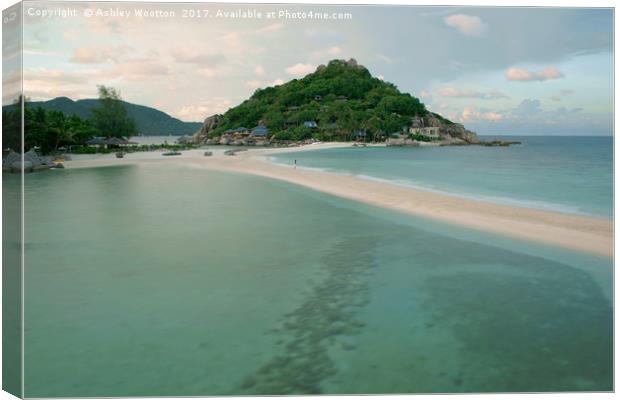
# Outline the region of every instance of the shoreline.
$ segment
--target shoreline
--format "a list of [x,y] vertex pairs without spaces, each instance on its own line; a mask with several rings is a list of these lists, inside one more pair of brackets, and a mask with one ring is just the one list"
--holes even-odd
[[329,148],[350,147],[351,143],[322,143],[322,144],[283,148],[253,148],[239,152],[234,156],[224,156],[225,148],[219,149],[210,148],[214,155],[210,157],[203,156],[204,150],[191,150],[178,157],[164,157],[158,152],[153,155],[120,159],[106,158],[70,161],[64,163],[68,169],[121,165],[169,162],[202,167],[208,169],[254,175],[280,180],[339,197],[449,224],[500,234],[505,236],[588,253],[609,258],[613,257],[613,221],[600,218],[546,211],[486,202],[438,193],[345,175],[283,165],[270,162],[267,157],[275,154],[317,150]]

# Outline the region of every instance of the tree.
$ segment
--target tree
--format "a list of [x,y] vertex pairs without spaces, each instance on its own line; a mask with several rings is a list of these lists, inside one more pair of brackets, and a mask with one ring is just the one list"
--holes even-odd
[[91,110],[93,124],[102,134],[108,137],[129,137],[138,134],[134,120],[128,117],[119,92],[115,88],[98,85],[99,97],[99,105]]
[[10,107],[3,107],[2,114],[2,139],[4,148],[9,148],[17,152],[22,152],[21,137],[22,130],[21,119],[21,97],[14,102],[14,104]]
[[98,131],[87,121],[82,119],[75,115],[67,117],[62,112],[50,110],[47,111],[40,107],[32,108],[26,101],[24,109],[24,121],[25,125],[24,134],[24,146],[26,150],[36,147],[38,147],[43,154],[47,154],[58,149],[60,145],[82,144],[92,137],[98,135]]

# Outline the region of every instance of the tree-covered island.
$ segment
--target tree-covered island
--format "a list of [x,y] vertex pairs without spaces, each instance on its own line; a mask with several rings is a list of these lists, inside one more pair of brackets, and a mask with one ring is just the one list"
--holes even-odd
[[393,84],[372,76],[368,70],[353,59],[347,60],[332,60],[326,65],[319,66],[315,72],[281,85],[259,89],[247,100],[221,115],[214,115],[207,118],[202,127],[194,136],[196,143],[217,144],[266,144],[307,141],[311,140],[334,141],[385,142],[389,145],[414,145],[423,142],[435,142],[445,144],[476,144],[480,143],[475,133],[467,130],[462,126],[426,109],[425,105],[417,98],[407,93],[403,93]]

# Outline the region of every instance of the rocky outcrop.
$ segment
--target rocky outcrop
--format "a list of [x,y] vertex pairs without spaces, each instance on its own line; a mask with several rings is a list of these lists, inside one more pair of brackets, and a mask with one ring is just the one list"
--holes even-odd
[[205,143],[208,139],[209,133],[218,127],[222,119],[222,115],[217,114],[207,117],[203,123],[202,127],[193,135],[193,141],[198,144]]
[[444,125],[444,130],[446,134],[453,138],[457,139],[461,139],[461,140],[471,144],[476,144],[480,141],[477,136],[474,132],[467,130],[462,124],[453,123],[449,125]]
[[443,139],[447,140],[449,142],[455,142],[459,144],[465,144],[461,142],[472,144],[479,144],[479,139],[475,133],[466,129],[462,124],[454,123],[443,118],[433,113],[428,113],[424,118],[424,125],[428,127],[440,127],[439,132]]
[[63,164],[58,164],[53,162],[50,157],[40,157],[33,149],[23,154],[23,157],[18,153],[11,151],[3,160],[2,166],[4,172],[31,172],[58,167]]

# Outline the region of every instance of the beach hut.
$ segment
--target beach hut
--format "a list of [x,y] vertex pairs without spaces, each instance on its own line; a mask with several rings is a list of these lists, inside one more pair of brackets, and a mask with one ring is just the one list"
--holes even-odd
[[106,139],[102,137],[95,137],[90,139],[85,143],[90,147],[101,147],[105,148],[107,145]]
[[358,141],[365,141],[367,135],[365,131],[361,130],[357,130],[353,132],[353,138]]
[[265,137],[268,135],[269,131],[267,127],[263,125],[259,125],[255,127],[254,127],[251,132],[251,136],[256,137]]

